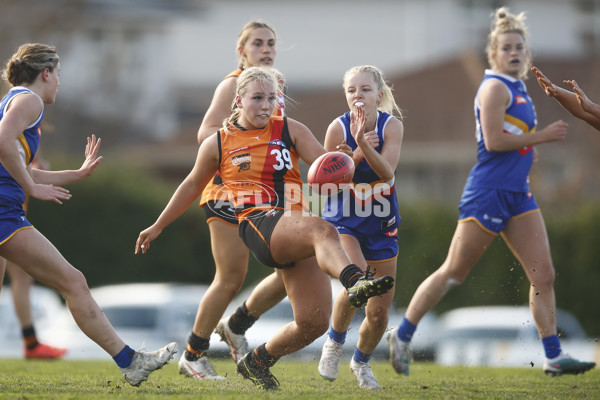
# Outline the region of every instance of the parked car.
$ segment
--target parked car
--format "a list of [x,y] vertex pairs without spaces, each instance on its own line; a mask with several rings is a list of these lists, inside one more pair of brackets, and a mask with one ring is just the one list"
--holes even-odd
[[[137,284],[121,284],[104,286],[91,289],[92,295],[122,339],[134,349],[144,346],[148,351],[162,347],[170,342],[177,342],[181,351],[185,348],[189,334],[193,325],[199,302],[207,289],[208,285],[196,285],[161,283],[141,283]],[[60,326],[54,329],[53,333],[60,345],[69,349],[66,358],[81,359],[94,359],[111,358],[108,354],[84,334],[76,325],[71,315],[65,310]]]
[[[38,338],[45,343],[53,345],[59,345],[50,331],[57,325],[57,317],[63,314],[64,307],[59,295],[54,290],[41,286],[35,285],[31,287],[30,298],[35,329]],[[10,287],[5,285],[0,293],[0,357],[9,358],[22,358],[24,353],[21,328],[15,313]]]
[[[544,352],[529,306],[485,306],[483,307],[468,307],[455,309],[441,315],[436,330],[439,333],[435,341],[435,362],[444,365],[486,366],[497,367],[541,367],[544,360]],[[563,350],[578,359],[600,361],[600,347],[597,341],[589,338],[575,316],[565,310],[557,310],[557,325]]]
[[[253,326],[245,333],[250,349],[254,348],[267,341],[275,331],[288,322],[293,321],[293,311],[289,300],[287,297],[274,307],[261,316]],[[433,343],[435,323],[437,318],[434,313],[429,313],[423,318],[413,341],[414,349],[418,359],[430,359],[433,354]],[[357,311],[349,328],[344,349],[344,358],[349,360],[358,341],[358,334],[360,325],[365,315],[364,308]],[[286,357],[308,360],[319,360],[322,347],[327,337],[327,332],[306,347]],[[237,294],[225,313],[226,317],[230,315],[248,298],[253,288],[253,286]],[[389,355],[385,334],[373,353],[373,359],[387,359]],[[403,317],[403,312],[397,310],[393,304],[389,314],[388,328],[398,326]],[[219,338],[213,336],[211,343],[211,353],[216,352],[220,355],[224,351],[228,354],[223,342],[218,342]],[[343,286],[338,279],[331,279],[333,300]]]

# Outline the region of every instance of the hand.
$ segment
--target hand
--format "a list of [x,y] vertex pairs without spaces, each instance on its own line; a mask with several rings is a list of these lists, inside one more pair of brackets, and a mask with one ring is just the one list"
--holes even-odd
[[336,146],[336,151],[339,151],[344,153],[351,157],[353,157],[353,151],[351,147],[344,141],[343,140],[342,144]]
[[149,250],[150,246],[150,242],[157,238],[161,234],[162,230],[158,229],[153,225],[140,233],[135,245],[134,254],[139,254],[140,250],[144,254]]
[[98,155],[99,147],[100,149],[101,140],[99,137],[97,140],[95,135],[91,135],[93,136],[87,138],[87,144],[85,150],[85,159],[82,165],[79,170],[83,176],[81,177],[86,177],[90,175],[94,172],[96,168],[103,159],[103,157]]
[[64,188],[57,186],[45,184],[34,184],[28,194],[32,197],[42,200],[48,201],[52,201],[59,204],[63,204],[61,200],[69,200],[72,196],[68,190]]
[[549,142],[562,140],[566,138],[567,132],[568,124],[561,120],[559,120],[552,123],[542,130],[546,138],[545,142]]
[[380,140],[379,142],[379,137],[375,131],[370,131],[366,133],[365,132],[364,136],[367,141],[373,148],[377,148],[379,146]]
[[537,67],[532,67],[531,70],[536,77],[539,85],[545,91],[546,95],[550,97],[554,97],[558,95],[558,89]]
[[589,112],[593,111],[593,103],[589,99],[582,89],[580,88],[575,80],[564,80],[563,82],[569,86],[574,92],[576,96],[579,103],[584,111]]
[[353,136],[358,144],[366,144],[365,134],[364,134],[366,119],[364,108],[361,106],[356,107],[356,111],[352,111],[350,114],[351,120],[350,127],[352,136]]

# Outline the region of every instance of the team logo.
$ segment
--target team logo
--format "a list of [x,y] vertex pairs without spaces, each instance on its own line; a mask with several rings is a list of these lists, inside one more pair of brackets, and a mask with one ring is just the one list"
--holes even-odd
[[517,95],[515,98],[515,103],[518,104],[525,104],[527,103],[527,99],[525,97]]
[[234,166],[238,166],[238,172],[249,170],[251,163],[251,154],[249,153],[245,153],[232,157],[232,163]]

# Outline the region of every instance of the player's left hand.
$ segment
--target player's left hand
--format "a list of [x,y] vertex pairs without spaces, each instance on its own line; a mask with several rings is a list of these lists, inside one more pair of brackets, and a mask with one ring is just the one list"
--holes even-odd
[[148,251],[150,246],[150,242],[160,235],[162,231],[153,225],[148,228],[144,230],[140,233],[135,245],[134,254],[139,254],[140,250],[144,255]]

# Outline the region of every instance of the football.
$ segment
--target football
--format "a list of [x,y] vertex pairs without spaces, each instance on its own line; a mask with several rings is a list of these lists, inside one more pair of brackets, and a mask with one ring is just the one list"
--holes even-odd
[[310,167],[308,172],[307,179],[309,185],[314,192],[324,195],[335,193],[342,189],[352,181],[355,167],[352,158],[346,154],[341,152],[329,152],[322,155],[315,160]]

